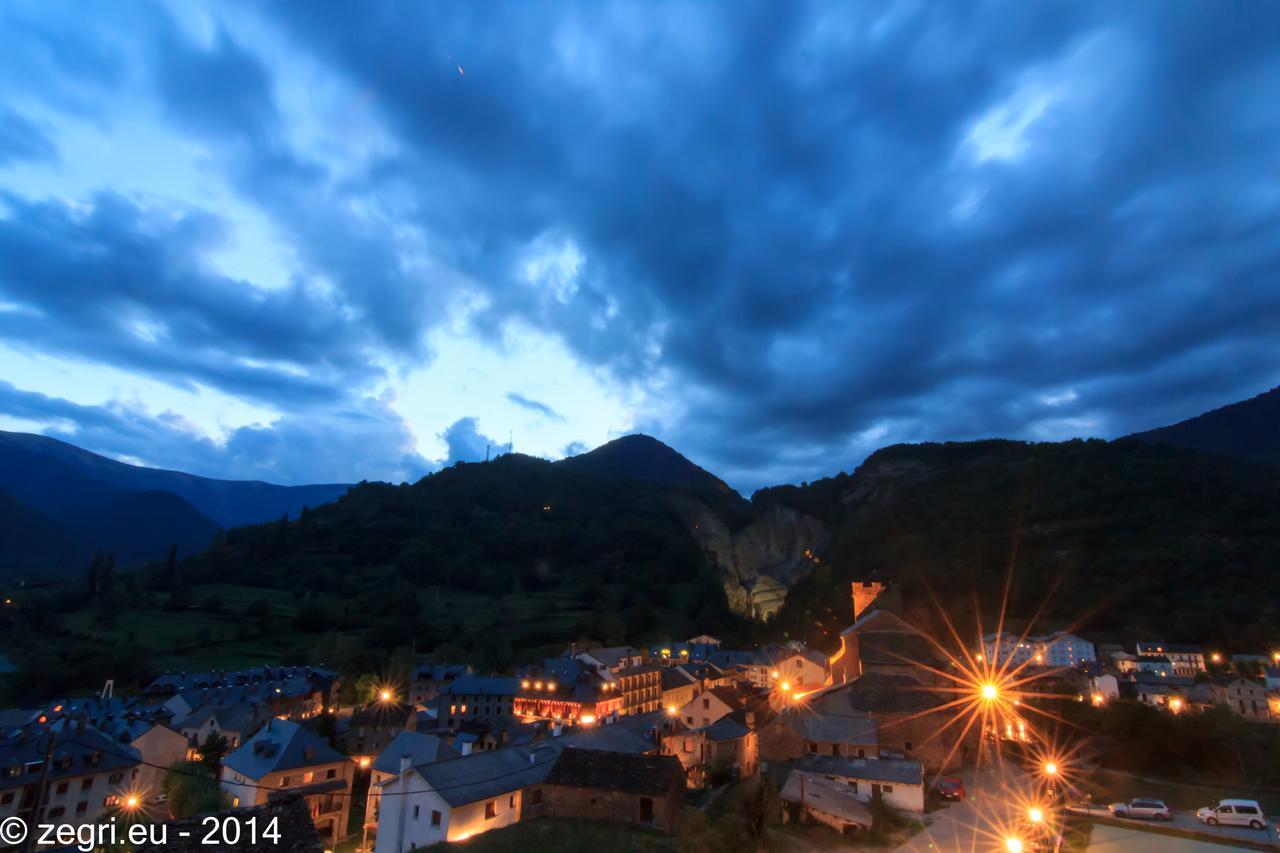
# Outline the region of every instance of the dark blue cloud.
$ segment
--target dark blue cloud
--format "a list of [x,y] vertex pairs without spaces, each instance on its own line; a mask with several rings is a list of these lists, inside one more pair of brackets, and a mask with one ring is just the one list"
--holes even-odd
[[[27,311],[0,313],[3,337],[243,394],[342,407],[381,373],[377,361],[416,365],[431,358],[425,333],[451,319],[460,294],[476,295],[470,330],[497,343],[512,321],[560,336],[578,362],[658,400],[640,423],[742,488],[849,468],[875,446],[897,440],[1124,433],[1186,416],[1280,383],[1280,229],[1274,140],[1280,137],[1280,66],[1274,50],[1280,7],[1261,4],[1231,14],[1202,3],[1174,0],[1157,15],[1111,3],[830,4],[491,5],[275,4],[257,8],[272,39],[358,91],[390,139],[373,153],[319,155],[291,134],[289,97],[266,58],[222,28],[199,40],[156,9],[138,14],[142,48],[121,59],[118,41],[89,37],[93,71],[67,66],[52,89],[61,104],[100,79],[145,76],[172,125],[217,153],[213,167],[284,234],[305,272],[284,291],[267,293],[200,271],[199,255],[220,238],[217,217],[187,209],[170,221],[142,204],[104,194],[85,218],[52,203],[9,197],[0,227],[0,296]],[[482,457],[487,439],[467,417],[445,432],[450,459]],[[17,50],[31,69],[57,65],[35,26]],[[193,347],[165,347],[136,334],[142,328],[179,329]],[[513,392],[512,402],[550,418],[554,412]],[[530,261],[554,253],[576,260],[565,268]]]
[[508,400],[516,405],[552,420],[560,421],[565,418],[546,403],[531,399],[517,392],[510,392],[506,395]]

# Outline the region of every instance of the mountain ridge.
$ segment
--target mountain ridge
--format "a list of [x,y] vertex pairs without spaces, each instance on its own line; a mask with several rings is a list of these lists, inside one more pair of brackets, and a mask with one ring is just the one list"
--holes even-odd
[[1177,423],[1132,434],[1128,438],[1191,448],[1223,456],[1267,464],[1280,464],[1280,386],[1249,399],[1229,404]]

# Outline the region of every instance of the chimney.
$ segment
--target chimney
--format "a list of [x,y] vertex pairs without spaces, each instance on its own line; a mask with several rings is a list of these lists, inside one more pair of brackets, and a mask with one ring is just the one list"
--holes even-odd
[[536,755],[530,750],[529,757],[530,763],[531,765],[536,763]]
[[877,581],[853,581],[852,590],[854,614],[854,621],[857,621],[885,590],[885,585]]
[[755,726],[755,715],[753,711],[747,711],[745,714],[745,724],[748,729],[754,730]]

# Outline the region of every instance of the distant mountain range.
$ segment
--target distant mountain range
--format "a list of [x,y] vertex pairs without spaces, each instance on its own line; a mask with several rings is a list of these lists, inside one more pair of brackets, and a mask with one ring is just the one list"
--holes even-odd
[[[459,463],[413,484],[287,487],[214,480],[124,465],[44,437],[0,433],[0,548],[11,569],[82,565],[87,549],[114,550],[122,564],[161,558],[171,543],[187,554],[201,552],[219,528],[234,528],[222,543],[187,562],[191,578],[354,592],[372,583],[459,586],[498,602],[513,588],[590,600],[594,609],[628,615],[627,638],[644,631],[646,609],[666,608],[705,628],[717,607],[768,619],[813,642],[848,618],[848,582],[873,575],[891,579],[925,600],[928,589],[952,597],[997,590],[1009,565],[1017,570],[1016,610],[1031,611],[1048,595],[1047,615],[1062,624],[1097,611],[1096,625],[1148,626],[1172,641],[1210,635],[1229,624],[1261,634],[1280,623],[1280,604],[1250,591],[1268,588],[1280,555],[1280,479],[1271,467],[1280,438],[1280,389],[1188,421],[1122,439],[1035,443],[999,440],[886,447],[853,471],[799,486],[764,488],[747,501],[718,478],[654,438],[633,434],[558,463],[514,454],[486,463]],[[295,515],[305,504],[317,510],[298,523],[239,527]]]
[[1133,438],[1149,442],[1175,445],[1242,460],[1270,464],[1280,464],[1280,386],[1248,400],[1225,406],[1176,424],[1134,434]]
[[95,549],[114,554],[121,567],[163,558],[172,545],[184,556],[204,549],[220,529],[278,519],[287,514],[295,518],[302,508],[332,501],[347,491],[347,485],[281,486],[255,481],[214,480],[179,472],[128,465],[45,436],[0,431],[0,573],[12,576],[60,574],[84,567]]

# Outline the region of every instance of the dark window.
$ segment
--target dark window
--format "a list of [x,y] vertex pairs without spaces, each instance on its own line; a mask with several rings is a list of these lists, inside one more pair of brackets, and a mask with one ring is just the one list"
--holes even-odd
[[1236,813],[1243,814],[1251,814],[1256,815],[1258,811],[1254,806],[1246,805],[1239,805],[1235,807]]
[[653,823],[653,800],[647,796],[640,798],[640,819],[642,823]]
[[704,698],[702,701],[702,705],[703,709],[709,709],[710,705],[709,700]]
[[9,804],[13,801],[14,797],[14,793],[11,791],[5,791],[0,797],[0,804]]
[[497,811],[496,800],[486,802],[485,807],[485,819],[493,819],[497,817]]
[[108,782],[113,785],[119,785],[123,780],[123,774],[118,772],[109,775]]
[[56,788],[56,792],[59,796],[67,793],[69,787],[69,783],[63,782],[58,784]]
[[431,817],[431,826],[438,827],[441,825],[442,815],[439,810],[432,810]]
[[413,808],[413,814],[412,816],[414,820],[418,819],[420,815],[420,805],[415,804]]
[[81,790],[86,791],[92,787],[93,781],[93,777],[87,777],[82,781]]
[[908,752],[912,751],[913,747],[913,743],[909,741],[905,743],[905,750]]
[[326,773],[326,779],[332,779],[336,778],[336,768],[329,768]]
[[75,811],[76,815],[82,815],[87,812],[88,802],[86,801],[82,801],[77,804]]
[[56,818],[65,814],[65,808],[62,806],[58,806],[51,809],[47,812],[47,817],[52,818]]
[[536,788],[530,791],[529,802],[534,805],[540,804],[542,801],[542,788]]
[[513,794],[509,796],[509,808],[515,808],[515,798]]

